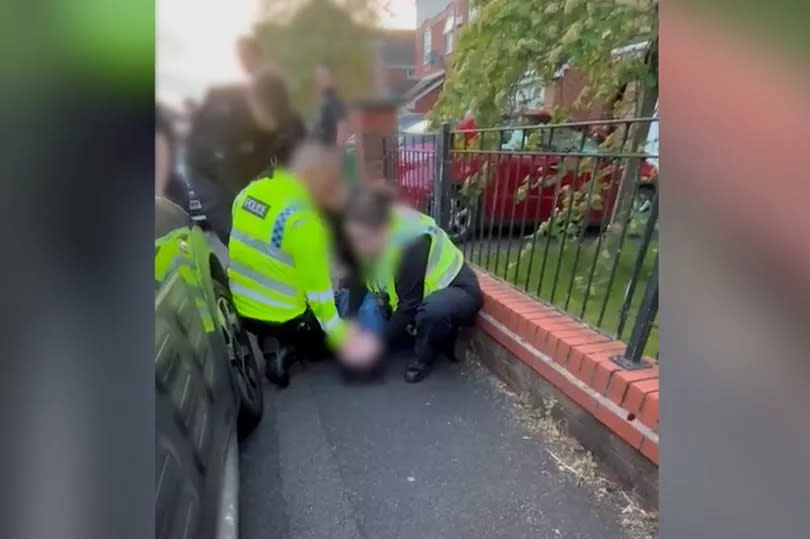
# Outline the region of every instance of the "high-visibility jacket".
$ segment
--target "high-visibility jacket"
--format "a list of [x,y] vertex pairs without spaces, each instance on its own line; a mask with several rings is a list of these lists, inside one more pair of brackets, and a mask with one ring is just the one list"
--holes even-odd
[[331,347],[338,347],[346,336],[347,324],[338,316],[330,275],[331,237],[306,188],[288,171],[277,168],[272,176],[253,180],[234,200],[232,211],[233,222],[229,240],[229,284],[236,309],[240,315],[257,320],[279,323],[288,321],[304,313],[308,306],[316,317],[327,336],[327,341]]
[[396,207],[392,214],[388,241],[385,249],[372,273],[373,277],[369,287],[374,291],[387,293],[391,307],[394,311],[398,305],[398,297],[396,291],[396,277],[399,267],[403,250],[411,241],[424,234],[430,235],[431,243],[424,281],[423,297],[448,286],[459,273],[464,263],[463,254],[431,217],[406,207]]
[[186,290],[190,293],[201,318],[205,332],[210,333],[215,330],[214,319],[205,299],[197,268],[191,253],[191,230],[185,227],[176,229],[155,240],[155,277],[156,293],[167,283],[174,273],[187,285]]

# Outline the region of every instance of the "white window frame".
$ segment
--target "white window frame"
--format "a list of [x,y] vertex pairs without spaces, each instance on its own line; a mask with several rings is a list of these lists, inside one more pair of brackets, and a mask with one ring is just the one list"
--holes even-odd
[[423,61],[424,65],[429,65],[430,53],[432,48],[432,44],[431,27],[426,27],[423,33]]
[[450,54],[453,50],[454,40],[455,18],[455,14],[451,13],[445,21],[444,30],[443,28],[444,54]]
[[472,22],[478,17],[479,11],[478,7],[473,5],[475,0],[470,0],[468,7],[468,17],[467,15],[468,22]]

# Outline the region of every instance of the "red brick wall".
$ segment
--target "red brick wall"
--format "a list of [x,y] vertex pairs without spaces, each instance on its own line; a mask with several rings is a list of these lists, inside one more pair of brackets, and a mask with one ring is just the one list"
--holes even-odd
[[401,82],[408,79],[408,68],[386,68],[386,72],[388,77],[388,80],[394,82]]
[[[544,108],[552,110],[558,106],[567,107],[572,106],[586,86],[587,78],[583,73],[573,70],[566,70],[563,76],[558,80],[545,88],[544,103]],[[610,106],[601,102],[597,102],[588,107],[573,109],[569,117],[571,121],[580,121],[606,119],[610,116]]]
[[416,113],[426,114],[431,110],[437,101],[443,85],[440,85],[439,87],[428,93],[416,101],[413,107],[413,111]]
[[[448,6],[435,16],[427,20],[416,32],[415,40],[416,54],[416,75],[420,78],[450,66],[449,58],[444,57],[444,28],[446,19],[450,14],[455,12],[457,21],[462,20],[465,25],[467,21],[469,0],[448,0]],[[438,61],[432,65],[424,65],[424,29],[430,29],[431,35],[431,46],[438,54]],[[454,50],[458,40],[458,31],[461,27],[455,25]]]
[[627,443],[655,464],[659,464],[659,371],[656,363],[649,358],[645,358],[647,367],[639,370],[625,370],[610,359],[626,349],[625,343],[608,338],[547,304],[533,299],[503,282],[477,270],[478,277],[485,299],[483,308],[478,318],[477,325],[531,368],[540,376],[556,387]]

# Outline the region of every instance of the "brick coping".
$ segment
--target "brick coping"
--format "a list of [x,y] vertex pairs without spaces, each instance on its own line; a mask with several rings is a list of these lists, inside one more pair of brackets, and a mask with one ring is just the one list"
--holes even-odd
[[626,371],[609,359],[626,348],[625,343],[608,337],[543,302],[532,298],[502,281],[476,268],[476,272],[485,298],[484,306],[478,318],[478,327],[505,347],[524,363],[587,411],[623,440],[655,464],[659,465],[659,370],[657,366],[633,371]]

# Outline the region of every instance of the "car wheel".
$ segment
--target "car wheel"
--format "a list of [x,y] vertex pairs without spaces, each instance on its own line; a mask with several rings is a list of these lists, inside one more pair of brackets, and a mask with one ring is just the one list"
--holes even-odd
[[228,350],[229,359],[234,376],[238,392],[239,407],[238,422],[238,433],[241,438],[250,433],[260,421],[263,411],[263,396],[262,379],[259,373],[258,363],[254,353],[247,333],[242,327],[233,305],[229,289],[221,282],[214,280],[214,289],[216,296],[217,311]]
[[460,193],[456,193],[450,200],[450,213],[447,233],[452,241],[457,244],[462,243],[470,238],[473,232],[473,212],[470,203]]

